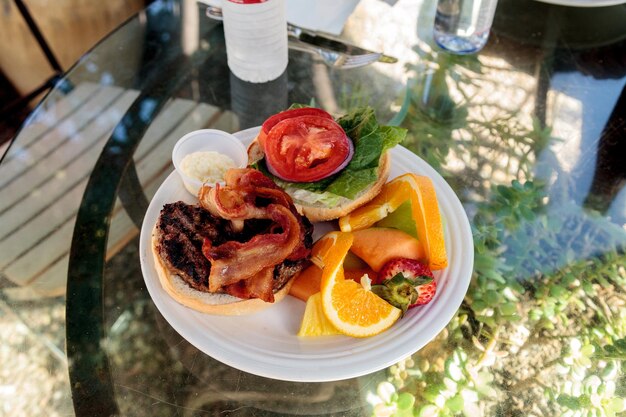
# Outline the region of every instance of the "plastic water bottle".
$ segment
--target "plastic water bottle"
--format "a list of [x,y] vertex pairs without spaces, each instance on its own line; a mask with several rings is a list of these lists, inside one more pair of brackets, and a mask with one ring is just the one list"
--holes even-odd
[[497,0],[438,0],[434,28],[434,41],[442,48],[450,52],[461,54],[468,54],[478,51],[486,44],[497,5]]
[[287,25],[286,21],[285,0],[223,0],[222,7],[223,21],[228,65],[233,74],[242,80],[255,83],[267,82],[276,79],[285,71],[288,61]]

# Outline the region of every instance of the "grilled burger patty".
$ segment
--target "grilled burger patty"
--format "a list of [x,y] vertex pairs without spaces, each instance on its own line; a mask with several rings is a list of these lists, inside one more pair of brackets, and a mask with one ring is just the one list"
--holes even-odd
[[[198,205],[191,205],[179,201],[174,203],[166,204],[161,211],[156,227],[157,235],[157,250],[161,258],[171,272],[177,275],[193,288],[200,291],[208,292],[208,280],[211,268],[211,264],[202,253],[202,246],[205,238],[209,240],[216,246],[231,240],[243,242],[260,233],[265,233],[272,223],[265,221],[258,221],[246,220],[244,230],[236,234],[232,229],[230,221],[214,216]],[[295,261],[286,260],[275,266],[273,288],[274,292],[278,291],[291,278],[309,263],[306,259]],[[304,217],[303,222],[305,229],[305,246],[309,249],[312,245],[312,224]]]

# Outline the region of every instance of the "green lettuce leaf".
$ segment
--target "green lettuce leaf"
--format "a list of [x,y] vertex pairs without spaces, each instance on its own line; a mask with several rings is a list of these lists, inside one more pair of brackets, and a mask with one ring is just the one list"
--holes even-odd
[[379,129],[382,133],[383,137],[383,152],[401,143],[405,138],[407,133],[406,129],[395,126],[380,126]]
[[378,177],[378,167],[375,167],[358,170],[346,170],[324,190],[325,191],[352,199],[356,197],[360,191],[366,189],[368,186],[376,181]]

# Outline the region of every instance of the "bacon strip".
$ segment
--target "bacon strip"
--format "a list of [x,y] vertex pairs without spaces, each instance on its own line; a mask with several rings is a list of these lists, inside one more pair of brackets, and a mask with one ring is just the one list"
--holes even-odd
[[209,291],[213,292],[217,291],[223,286],[232,284],[242,279],[255,275],[263,269],[270,266],[274,266],[286,259],[299,244],[300,229],[298,221],[288,208],[273,204],[264,209],[258,209],[258,216],[251,217],[256,219],[266,218],[278,223],[282,229],[282,233],[268,233],[255,236],[247,242],[243,243],[235,241],[230,241],[218,246],[212,246],[209,240],[205,240],[203,247],[203,254],[211,263],[211,272],[209,278]]
[[265,201],[266,206],[271,203],[281,205],[290,208],[292,212],[297,213],[290,196],[281,189],[275,188],[265,187],[258,183],[251,183],[248,181],[240,180],[236,182],[237,186],[232,186],[227,182],[227,187],[221,187],[218,183],[215,188],[203,186],[199,193],[199,198],[200,204],[212,214],[224,218],[232,220],[238,220],[250,218],[255,215],[257,206],[257,200],[261,199]]
[[226,183],[235,188],[246,187],[259,187],[275,189],[282,191],[283,190],[279,187],[270,179],[257,170],[246,168],[242,169],[231,169],[226,172],[224,177]]
[[[252,169],[228,170],[225,178],[227,186],[203,187],[199,194],[200,204],[213,214],[232,221],[242,221],[250,219],[267,219],[273,222],[267,233],[257,235],[246,242],[230,241],[214,247],[208,239],[204,241],[202,252],[211,263],[211,272],[209,278],[209,292],[216,292],[226,290],[249,295],[243,298],[258,297],[264,299],[273,299],[271,280],[267,277],[274,267],[286,259],[295,260],[308,256],[310,250],[304,245],[305,228],[290,197],[260,172]],[[269,295],[267,292],[269,280]]]
[[273,274],[274,268],[269,267],[260,271],[259,273],[248,279],[242,280],[230,285],[224,287],[223,289],[225,293],[243,299],[259,298],[264,301],[269,303],[275,302],[273,290]]

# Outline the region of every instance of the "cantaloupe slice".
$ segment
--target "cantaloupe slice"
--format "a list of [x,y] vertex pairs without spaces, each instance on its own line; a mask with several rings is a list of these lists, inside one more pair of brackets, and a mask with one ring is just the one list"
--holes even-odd
[[422,245],[418,240],[406,233],[397,229],[389,228],[380,228],[376,227],[372,228],[359,230],[353,232],[354,240],[350,250],[356,255],[367,263],[374,271],[378,272],[386,262],[392,259],[401,257],[418,260],[426,260],[426,254]]
[[350,270],[367,269],[368,265],[360,258],[353,253],[349,251],[347,254],[343,265],[345,270]]
[[295,278],[290,290],[289,294],[297,298],[306,302],[310,296],[320,291],[322,269],[313,263],[312,265],[300,272],[300,274]]
[[[344,269],[344,273],[345,278],[353,280],[357,282],[361,282],[361,278],[366,274],[372,281],[376,280],[378,274],[370,268],[366,266],[367,267],[354,269]],[[344,263],[344,268],[345,268],[345,261]]]

